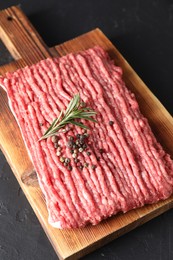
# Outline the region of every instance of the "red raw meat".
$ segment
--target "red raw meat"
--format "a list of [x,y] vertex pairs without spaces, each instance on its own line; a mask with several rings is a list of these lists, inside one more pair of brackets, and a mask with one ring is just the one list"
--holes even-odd
[[[126,87],[122,79],[122,70],[113,64],[104,50],[99,47],[94,48],[75,54],[70,54],[64,57],[44,60],[32,66],[21,69],[0,79],[1,84],[7,92],[10,106],[19,125],[24,139],[38,176],[40,186],[45,196],[49,215],[49,222],[52,226],[60,228],[75,228],[84,226],[89,223],[96,224],[102,220],[120,211],[125,212],[135,208],[167,198],[173,193],[173,163],[170,157],[156,140],[146,119],[141,113],[134,95]],[[89,164],[81,170],[73,159],[69,149],[66,145],[68,141],[68,136],[75,136],[82,133],[81,129],[75,126],[71,127],[69,131],[58,134],[63,155],[71,160],[72,171],[68,169],[60,160],[51,138],[37,142],[63,108],[65,110],[69,102],[76,93],[80,93],[80,97],[86,104],[97,112],[97,123],[83,121],[90,127],[88,142],[88,151],[92,154],[88,155],[86,151],[78,155],[81,161]]]

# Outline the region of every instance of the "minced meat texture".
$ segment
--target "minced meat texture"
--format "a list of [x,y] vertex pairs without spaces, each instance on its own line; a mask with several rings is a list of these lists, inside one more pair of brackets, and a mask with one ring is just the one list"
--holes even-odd
[[[132,209],[167,198],[173,193],[173,162],[157,141],[152,132],[146,118],[142,115],[134,95],[126,87],[122,79],[122,70],[112,62],[105,51],[98,46],[76,54],[70,54],[63,57],[43,60],[36,64],[19,70],[0,79],[1,84],[7,92],[9,103],[19,125],[28,150],[37,173],[40,186],[45,196],[49,217],[49,222],[52,226],[60,228],[73,228],[82,227],[89,223],[96,224],[102,220],[121,211],[126,212]],[[86,166],[80,168],[67,145],[69,136],[74,137],[78,134],[83,134],[82,129],[76,126],[70,126],[67,132],[58,133],[58,143],[61,147],[61,152],[66,158],[70,158],[70,168],[62,162],[62,158],[57,155],[57,148],[51,138],[38,141],[63,108],[65,110],[73,96],[79,92],[83,102],[98,113],[95,117],[97,123],[85,121],[82,122],[90,128],[87,139],[87,149],[78,155],[78,160]]]

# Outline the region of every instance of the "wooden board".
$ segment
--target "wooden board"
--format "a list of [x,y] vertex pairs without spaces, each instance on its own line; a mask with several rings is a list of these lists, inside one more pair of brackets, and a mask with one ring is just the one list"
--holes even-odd
[[[49,239],[58,255],[62,259],[77,259],[129,231],[164,212],[173,206],[173,197],[159,203],[131,211],[125,214],[120,214],[105,221],[96,226],[87,226],[86,228],[73,230],[58,230],[50,226],[47,221],[48,216],[43,195],[39,187],[33,172],[33,166],[29,158],[17,124],[8,106],[6,94],[0,87],[0,146],[10,165],[21,187],[37,216]],[[173,120],[171,116],[146,86],[118,51],[100,30],[96,29],[92,31],[67,42],[52,48],[49,50],[39,35],[26,17],[18,7],[12,7],[0,12],[0,37],[14,58],[15,62],[0,67],[0,74],[3,75],[8,71],[14,71],[18,68],[35,63],[41,59],[55,55],[61,55],[86,49],[95,45],[101,45],[110,55],[114,59],[116,64],[122,67],[124,72],[124,79],[127,85],[136,95],[143,113],[148,119],[150,124],[158,139],[168,152],[173,156]]]

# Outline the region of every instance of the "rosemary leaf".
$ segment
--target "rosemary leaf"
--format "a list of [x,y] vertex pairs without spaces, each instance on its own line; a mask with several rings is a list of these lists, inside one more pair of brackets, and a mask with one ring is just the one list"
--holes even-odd
[[97,122],[96,120],[92,118],[92,117],[96,115],[96,112],[91,109],[92,108],[86,107],[81,107],[80,96],[78,92],[73,98],[72,98],[65,111],[62,110],[59,115],[58,118],[55,119],[50,126],[46,131],[43,136],[39,139],[39,141],[45,139],[54,135],[62,128],[66,125],[68,124],[72,124],[80,127],[86,129],[90,129],[82,123],[75,121],[75,119],[81,119],[88,120],[93,122]]
[[89,127],[84,125],[84,124],[74,121],[71,121],[71,124],[78,126],[84,129],[89,129]]

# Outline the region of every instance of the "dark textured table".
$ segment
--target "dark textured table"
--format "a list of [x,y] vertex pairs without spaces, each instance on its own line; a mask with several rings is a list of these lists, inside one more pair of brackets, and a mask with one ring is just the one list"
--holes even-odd
[[[11,5],[15,5],[19,4],[43,38],[48,46],[52,46],[63,42],[90,30],[98,26],[112,41],[152,91],[160,100],[170,113],[173,113],[172,98],[171,92],[173,71],[172,61],[173,55],[173,1],[153,0],[142,1],[108,0],[89,0],[85,1],[75,0],[57,0],[41,1],[37,0],[10,1],[0,0],[0,9],[6,8]],[[18,184],[2,153],[0,151],[0,260],[51,260],[58,259],[56,255]],[[88,260],[92,259],[139,260],[149,259],[150,260],[173,260],[173,227],[172,223],[173,215],[173,210],[170,210],[164,214],[112,242],[87,256],[82,259]],[[12,60],[9,54],[0,42],[0,65],[11,61]]]

